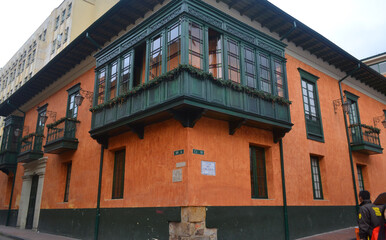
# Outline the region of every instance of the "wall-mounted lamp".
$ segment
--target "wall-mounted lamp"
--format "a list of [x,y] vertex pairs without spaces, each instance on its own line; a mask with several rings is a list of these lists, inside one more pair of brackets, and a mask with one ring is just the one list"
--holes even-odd
[[90,101],[90,105],[92,104],[93,94],[93,92],[81,89],[80,89],[78,94],[75,97],[75,102],[76,106],[81,106],[82,102],[83,102],[84,98],[86,98]]
[[334,111],[336,114],[339,107],[340,106],[342,106],[342,108],[344,112],[345,113],[349,113],[350,111],[350,103],[344,100],[343,102],[343,104],[341,99],[335,99],[337,100],[333,100]]
[[40,122],[43,124],[45,124],[48,118],[49,117],[54,119],[54,121],[56,121],[56,117],[57,113],[52,111],[47,110],[45,115],[41,115],[40,118]]
[[380,122],[381,122],[385,129],[386,127],[386,110],[382,110],[384,111],[384,115],[378,116],[373,118],[374,124],[375,128],[376,126],[376,124]]

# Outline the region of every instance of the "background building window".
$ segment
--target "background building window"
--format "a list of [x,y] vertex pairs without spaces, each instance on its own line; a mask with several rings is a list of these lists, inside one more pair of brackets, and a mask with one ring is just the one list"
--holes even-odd
[[66,164],[66,182],[65,187],[64,200],[63,200],[64,202],[68,202],[69,196],[70,181],[71,177],[72,164],[71,162]]
[[313,191],[314,199],[323,199],[322,185],[320,171],[319,163],[319,159],[317,157],[313,156],[311,156],[311,167],[312,175]]
[[123,198],[124,186],[124,182],[125,162],[125,150],[123,150],[115,152],[114,167],[113,178],[112,197],[114,199],[116,199]]
[[180,25],[178,22],[178,24],[170,28],[168,32],[168,45],[167,66],[167,70],[169,71],[175,68],[180,64],[181,52],[181,43],[180,36],[181,34]]
[[72,5],[72,4],[71,2],[68,6],[67,14],[67,18],[71,15]]
[[189,64],[196,68],[203,69],[203,31],[201,26],[195,23],[190,22],[189,27]]
[[251,187],[251,192],[252,198],[268,198],[267,187],[266,173],[265,154],[265,149],[260,147],[250,146],[250,165]]

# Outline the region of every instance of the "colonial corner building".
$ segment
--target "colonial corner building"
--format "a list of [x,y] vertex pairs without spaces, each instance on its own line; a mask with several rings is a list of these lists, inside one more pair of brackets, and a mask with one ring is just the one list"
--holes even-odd
[[[75,0],[62,2],[68,8],[70,2],[75,15],[76,7],[92,4],[95,12],[69,42],[21,85],[7,92],[0,105],[0,115],[5,117],[0,156],[0,224],[83,239],[293,239],[356,225],[358,192],[366,188],[375,196],[385,191],[386,167],[382,144],[386,144],[386,77],[386,56],[382,54],[360,61],[305,25],[267,1],[195,0],[89,1]],[[68,26],[81,26],[84,20],[73,17]],[[58,11],[59,21],[59,26],[64,11]]]

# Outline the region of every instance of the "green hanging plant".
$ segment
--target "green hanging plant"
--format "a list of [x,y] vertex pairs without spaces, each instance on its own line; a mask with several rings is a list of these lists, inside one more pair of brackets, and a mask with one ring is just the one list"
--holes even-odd
[[178,76],[183,72],[187,72],[191,75],[199,79],[204,80],[208,79],[220,86],[227,87],[240,92],[244,92],[252,96],[283,105],[289,106],[292,102],[283,97],[273,95],[238,83],[228,80],[217,79],[210,73],[186,64],[180,64],[178,67],[172,70],[158,76],[146,83],[144,83],[133,88],[129,91],[123,94],[103,103],[88,109],[92,112],[96,112],[105,108],[114,106],[115,104],[122,103],[128,99],[128,98],[140,93],[150,88],[154,87],[158,85],[162,82],[174,80]]
[[73,118],[64,117],[52,123],[46,125],[47,128],[53,128],[57,126],[63,122],[67,120],[68,121],[72,121],[78,123],[80,123],[80,121],[74,118]]
[[356,127],[361,127],[369,130],[369,133],[374,133],[379,134],[381,130],[380,129],[369,125],[363,124],[352,124],[349,126],[353,128]]

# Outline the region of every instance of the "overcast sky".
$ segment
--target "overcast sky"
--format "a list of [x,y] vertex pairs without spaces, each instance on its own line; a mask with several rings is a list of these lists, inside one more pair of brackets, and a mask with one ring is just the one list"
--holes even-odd
[[[355,57],[361,59],[381,53],[386,51],[386,0],[275,0],[268,0],[300,21],[326,37]],[[0,67],[4,66],[48,16],[54,8],[58,7],[63,0],[0,0]]]

